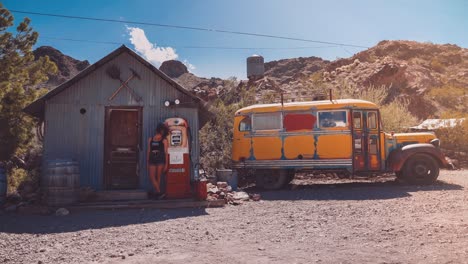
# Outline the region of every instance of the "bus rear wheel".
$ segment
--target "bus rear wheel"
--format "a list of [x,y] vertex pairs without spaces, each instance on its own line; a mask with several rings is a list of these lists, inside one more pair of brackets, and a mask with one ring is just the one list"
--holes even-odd
[[407,160],[405,164],[401,175],[403,179],[407,182],[411,184],[430,184],[434,183],[437,179],[439,174],[439,165],[434,158],[426,154],[415,154]]
[[276,190],[281,188],[287,184],[290,180],[290,172],[289,174],[287,170],[257,170],[255,180],[256,178],[256,186],[263,189],[270,190]]

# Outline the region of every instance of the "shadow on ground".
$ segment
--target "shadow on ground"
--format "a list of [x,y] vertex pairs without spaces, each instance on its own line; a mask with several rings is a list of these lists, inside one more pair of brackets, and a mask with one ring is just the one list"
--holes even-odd
[[461,190],[464,188],[460,185],[438,181],[432,185],[408,185],[402,184],[394,180],[382,182],[366,182],[322,183],[309,183],[304,184],[302,181],[300,185],[293,184],[289,184],[285,189],[276,191],[263,191],[253,187],[248,188],[243,190],[250,193],[255,192],[260,193],[263,200],[379,200],[401,198],[406,197],[410,197],[413,192],[447,191],[454,190]]
[[97,229],[149,223],[164,221],[171,219],[200,216],[209,214],[203,208],[183,208],[185,209],[169,210],[154,209],[136,210],[92,211],[72,212],[70,215],[61,217],[53,215],[44,216],[38,215],[24,215],[13,213],[0,215],[0,232],[21,234],[25,233],[34,234],[47,234],[73,232],[90,229]]

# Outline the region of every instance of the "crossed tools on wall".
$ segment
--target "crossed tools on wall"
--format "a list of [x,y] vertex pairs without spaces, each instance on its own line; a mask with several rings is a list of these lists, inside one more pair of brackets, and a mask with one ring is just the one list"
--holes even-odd
[[111,78],[119,81],[121,85],[119,87],[108,99],[108,101],[112,101],[119,92],[125,87],[135,99],[138,103],[142,100],[141,96],[140,96],[128,85],[130,81],[134,78],[141,79],[139,75],[136,71],[131,68],[130,69],[131,73],[132,73],[130,77],[126,80],[124,82],[121,78],[121,73],[120,68],[115,65],[110,65],[106,70],[107,75]]

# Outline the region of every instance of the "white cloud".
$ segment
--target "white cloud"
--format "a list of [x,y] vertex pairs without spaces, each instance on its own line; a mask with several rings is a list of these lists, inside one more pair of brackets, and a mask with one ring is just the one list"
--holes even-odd
[[134,46],[135,50],[143,56],[147,60],[151,63],[158,67],[159,67],[161,63],[167,60],[174,60],[178,58],[178,53],[177,55],[176,50],[171,47],[158,47],[156,43],[151,43],[146,36],[144,30],[140,28],[134,27],[128,27],[127,25],[127,29],[130,36],[130,41]]
[[189,71],[191,72],[197,68],[192,64],[190,63],[185,59],[182,63],[186,66]]

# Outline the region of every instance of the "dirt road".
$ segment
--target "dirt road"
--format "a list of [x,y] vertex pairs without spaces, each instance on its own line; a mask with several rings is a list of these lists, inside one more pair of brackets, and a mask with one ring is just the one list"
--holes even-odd
[[72,213],[66,217],[48,216],[28,216],[4,213],[0,215],[0,263],[81,263],[85,262],[106,263],[333,263],[468,263],[468,170],[460,171],[442,171],[438,183],[431,186],[402,186],[387,178],[379,178],[376,182],[362,181],[346,181],[340,184],[297,180],[294,189],[261,193],[263,200],[259,202],[247,202],[242,205],[208,209],[101,211]]

